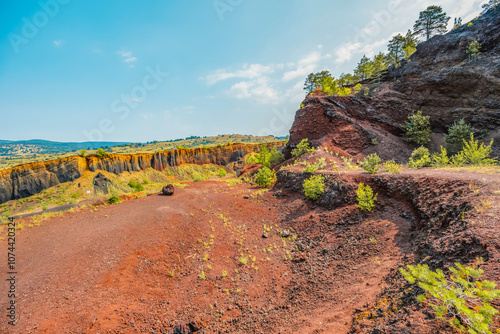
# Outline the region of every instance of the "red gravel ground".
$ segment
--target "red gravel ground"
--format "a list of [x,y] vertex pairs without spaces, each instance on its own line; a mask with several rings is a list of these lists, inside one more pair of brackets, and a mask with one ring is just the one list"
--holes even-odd
[[[16,249],[18,272],[17,324],[14,329],[6,324],[6,316],[0,318],[1,333],[171,333],[182,328],[201,333],[346,333],[353,329],[353,316],[370,308],[381,300],[382,292],[393,284],[387,278],[401,265],[414,259],[410,220],[401,213],[416,214],[407,199],[380,194],[380,208],[363,219],[355,205],[347,205],[331,210],[318,206],[298,193],[284,190],[276,193],[259,190],[244,183],[230,185],[223,180],[192,183],[183,189],[177,189],[173,197],[154,195],[113,205],[82,209],[43,222],[41,226],[17,230]],[[445,333],[420,314],[415,319],[419,324],[410,333]],[[6,284],[1,284],[1,309],[6,310]],[[0,249],[7,249],[6,240],[1,240]],[[0,270],[6,273],[5,260]],[[491,185],[488,191],[499,190]]]

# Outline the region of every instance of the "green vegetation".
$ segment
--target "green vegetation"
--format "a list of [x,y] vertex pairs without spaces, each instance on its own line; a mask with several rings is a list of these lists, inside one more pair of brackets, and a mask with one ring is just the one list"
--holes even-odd
[[120,197],[116,194],[112,194],[111,197],[108,198],[108,202],[111,204],[113,204],[120,203],[121,201]]
[[466,51],[467,56],[469,61],[475,60],[477,57],[477,56],[481,54],[480,50],[482,46],[477,40],[474,40],[467,46]]
[[458,123],[456,122],[452,125],[448,131],[448,134],[445,136],[447,149],[449,153],[453,155],[459,152],[463,149],[464,144],[464,140],[468,140],[473,132],[471,125],[466,123],[464,119],[461,119]]
[[269,160],[272,166],[279,164],[285,160],[285,158],[284,154],[275,147],[271,150]]
[[295,157],[299,157],[306,153],[310,152],[314,152],[315,150],[313,147],[312,148],[308,142],[308,138],[304,139],[299,143],[295,149],[292,149],[291,154]]
[[490,0],[489,3],[485,4],[482,6],[483,10],[483,14],[490,10],[491,9],[495,8],[500,5],[500,0]]
[[441,269],[433,271],[426,265],[406,266],[406,270],[400,267],[400,272],[405,279],[412,284],[416,284],[424,291],[423,295],[418,296],[418,301],[430,305],[434,310],[438,319],[449,322],[451,326],[462,332],[471,334],[484,333],[492,334],[490,327],[493,322],[493,317],[500,312],[489,304],[492,301],[500,298],[500,290],[496,289],[496,283],[480,279],[484,271],[479,268],[480,260],[472,266],[464,266],[459,263],[455,263],[455,267],[450,267],[450,276],[445,275]]
[[218,173],[219,177],[221,178],[227,175],[227,173],[225,169],[223,168],[219,168]]
[[389,161],[385,163],[384,162],[384,167],[388,172],[388,173],[393,175],[398,174],[401,172],[401,166],[393,161]]
[[107,155],[107,153],[104,149],[100,148],[99,148],[96,153],[96,156],[102,159],[103,158]]
[[268,187],[272,185],[276,180],[276,174],[274,171],[267,167],[262,167],[257,173],[255,176],[255,183],[260,186],[263,187]]
[[270,158],[271,156],[269,149],[264,145],[261,145],[260,148],[259,152],[256,156],[256,160],[258,164],[262,164],[265,167],[270,168],[271,166]]
[[191,147],[183,146],[180,145],[175,148],[178,150],[189,150],[190,148]]
[[320,175],[315,175],[317,176],[312,176],[308,179],[304,181],[303,186],[304,192],[306,197],[310,198],[313,200],[317,200],[324,193],[325,189],[325,179],[324,177]]
[[374,194],[372,188],[368,185],[365,186],[362,182],[358,186],[358,190],[356,191],[358,204],[358,208],[362,211],[366,211],[371,212],[375,205],[375,201],[377,201],[377,198],[378,194]]
[[130,180],[128,184],[128,186],[132,188],[136,192],[140,192],[144,191],[144,189],[143,185],[138,182],[134,180]]
[[79,152],[79,156],[82,157],[86,157],[87,154],[87,150],[83,149]]
[[431,131],[430,122],[430,116],[423,116],[421,111],[418,111],[415,115],[415,112],[408,116],[408,121],[403,125],[406,131],[405,135],[405,139],[407,142],[414,143],[418,145],[427,145],[430,141],[430,135]]
[[414,31],[416,35],[425,36],[428,41],[432,35],[443,34],[447,32],[447,27],[448,23],[451,18],[446,15],[441,6],[436,6],[432,5],[434,6],[430,6],[425,10],[420,13],[419,18],[416,22],[414,26]]
[[448,166],[450,162],[450,158],[448,157],[447,150],[441,146],[441,152],[432,156],[432,166],[437,168],[442,167]]
[[376,153],[372,153],[374,154],[370,154],[367,158],[366,157],[362,163],[362,166],[364,170],[371,174],[376,174],[380,168],[380,165],[381,159]]
[[410,168],[414,168],[417,169],[431,166],[432,161],[431,159],[429,150],[425,147],[421,146],[413,151],[408,165]]
[[465,163],[474,166],[482,166],[495,164],[498,161],[494,159],[489,159],[490,155],[492,151],[493,139],[491,139],[490,145],[485,145],[484,143],[478,144],[478,140],[474,140],[474,135],[470,133],[470,141],[466,142],[464,139],[464,149],[460,152],[463,156],[465,160]]
[[399,34],[395,36],[389,41],[388,48],[388,53],[386,59],[387,63],[391,65],[398,65],[403,59],[407,59],[415,52],[418,41],[414,34],[409,30],[405,36]]

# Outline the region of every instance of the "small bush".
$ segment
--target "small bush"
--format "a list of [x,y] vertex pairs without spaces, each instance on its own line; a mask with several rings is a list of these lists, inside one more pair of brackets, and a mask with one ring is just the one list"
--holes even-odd
[[304,181],[303,186],[304,192],[306,197],[308,197],[314,200],[317,200],[323,194],[325,190],[324,177],[320,175],[315,175],[317,176],[313,176],[308,179]]
[[450,164],[450,159],[447,154],[447,150],[441,146],[441,152],[432,156],[432,166],[435,167],[444,167]]
[[[177,148],[176,146],[177,150],[188,150],[191,148],[184,146],[177,146]],[[219,146],[217,147],[223,147],[221,146],[223,145]]]
[[414,168],[417,169],[431,166],[432,160],[431,162],[430,154],[428,149],[422,146],[413,151],[410,159],[408,164],[410,168]]
[[473,132],[473,130],[470,124],[465,123],[464,119],[462,119],[457,123],[455,122],[450,128],[446,137],[446,144],[448,152],[453,155],[459,152],[463,149],[464,143],[463,145],[464,140],[468,140]]
[[430,135],[431,131],[430,122],[430,116],[423,116],[421,111],[418,111],[417,114],[413,114],[409,115],[408,120],[404,125],[406,131],[405,136],[405,140],[411,143],[415,143],[418,145],[427,145],[430,141]]
[[285,157],[283,153],[279,151],[278,150],[275,146],[271,151],[269,160],[271,164],[271,165],[275,165],[279,164],[285,160]]
[[450,267],[451,276],[447,277],[440,268],[433,272],[427,265],[407,266],[406,270],[400,267],[400,272],[405,279],[412,284],[417,284],[425,293],[417,297],[418,301],[427,304],[433,308],[438,319],[449,322],[451,326],[462,332],[473,333],[491,333],[490,326],[493,322],[493,316],[500,312],[488,303],[500,297],[500,290],[495,289],[497,283],[480,279],[484,271],[479,268],[480,260],[472,266],[464,266],[459,263],[455,263],[456,268]]
[[225,169],[224,168],[221,168],[218,170],[218,174],[220,178],[221,178],[227,175],[227,173]]
[[268,148],[264,145],[261,145],[259,152],[256,156],[256,159],[258,164],[262,164],[265,167],[270,168],[271,166],[270,159],[271,155]]
[[198,173],[197,173],[193,175],[193,182],[199,182],[204,180],[204,178]]
[[260,186],[263,187],[268,187],[272,185],[276,180],[276,174],[274,171],[267,167],[262,167],[255,176],[255,183]]
[[357,194],[358,208],[362,211],[366,211],[371,212],[375,205],[375,201],[377,201],[377,198],[378,194],[373,195],[373,191],[371,187],[367,185],[366,186],[362,183],[360,183],[356,192]]
[[134,189],[136,193],[137,192],[141,192],[145,190],[144,189],[143,185],[133,180],[130,180],[128,184],[128,186]]
[[308,138],[304,139],[298,144],[296,148],[291,151],[292,156],[297,157],[299,157],[306,153],[310,152],[314,152],[315,150],[316,149],[312,148],[308,142]]
[[111,197],[108,198],[108,202],[111,204],[120,203],[121,201],[120,197],[116,194],[112,194]]
[[104,158],[107,154],[107,153],[104,149],[100,148],[99,148],[96,153],[96,155],[100,158]]
[[257,159],[252,155],[248,155],[245,159],[245,164],[253,164],[257,163]]
[[79,156],[82,157],[86,157],[87,154],[87,150],[83,149],[79,152]]
[[461,167],[466,163],[466,159],[463,153],[464,152],[460,152],[451,157],[451,165],[454,167]]
[[469,61],[475,60],[473,59],[478,58],[476,57],[482,53],[480,52],[482,45],[476,40],[474,40],[468,45],[466,49],[466,53],[468,57]]
[[362,161],[362,166],[364,170],[371,174],[376,174],[380,168],[380,166],[381,158],[375,153],[374,153],[365,158],[363,162]]
[[490,155],[492,151],[493,138],[488,146],[483,143],[479,145],[477,139],[475,142],[473,134],[470,134],[470,139],[468,142],[464,140],[464,149],[459,153],[462,153],[465,159],[466,163],[475,166],[480,166],[496,164],[497,160],[493,159],[489,159]]
[[384,164],[384,168],[391,174],[393,175],[398,174],[401,172],[401,166],[393,161],[389,161]]
[[307,164],[305,169],[304,172],[307,173],[314,173],[318,170],[319,170],[323,169],[326,165],[326,159],[323,157],[319,159],[314,163],[312,164]]

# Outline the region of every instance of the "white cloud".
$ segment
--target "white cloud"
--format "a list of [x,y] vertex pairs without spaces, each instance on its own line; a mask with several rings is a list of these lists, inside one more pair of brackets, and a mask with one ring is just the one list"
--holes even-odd
[[64,42],[63,40],[56,40],[52,42],[54,43],[53,44],[58,47],[62,45]]
[[247,81],[242,81],[233,85],[229,91],[230,94],[238,99],[252,99],[256,100],[259,104],[277,103],[279,99],[279,92],[272,87],[268,78],[259,78],[259,79]]
[[351,59],[353,54],[359,52],[360,48],[362,47],[360,43],[353,43],[349,42],[339,47],[335,52],[336,58],[335,62],[340,65]]
[[220,69],[215,71],[214,73],[202,78],[206,80],[209,85],[213,85],[220,81],[222,81],[233,78],[243,78],[252,79],[260,77],[265,74],[270,74],[274,72],[274,66],[272,65],[267,66],[259,64],[244,64],[242,69],[232,72],[231,72],[226,69]]
[[309,54],[298,62],[295,69],[284,73],[283,77],[283,81],[289,81],[298,77],[304,77],[315,70],[317,68],[318,64],[323,58],[322,54],[316,51]]

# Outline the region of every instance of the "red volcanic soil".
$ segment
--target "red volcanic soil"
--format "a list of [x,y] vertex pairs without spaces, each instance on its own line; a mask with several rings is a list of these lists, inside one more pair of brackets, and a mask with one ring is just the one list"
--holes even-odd
[[[416,216],[415,209],[406,198],[380,194],[379,209],[369,215],[362,215],[354,204],[329,209],[304,198],[302,194],[287,189],[264,191],[242,184],[229,185],[223,180],[192,183],[169,197],[157,195],[136,199],[113,205],[87,208],[45,221],[40,226],[17,231],[16,250],[18,272],[17,293],[17,322],[15,328],[6,325],[6,317],[2,315],[0,325],[1,333],[323,333],[364,332],[365,316],[375,306],[406,321],[409,316],[385,307],[383,293],[394,287],[395,269],[413,260],[411,217]],[[417,310],[408,333],[446,333],[447,329]],[[5,284],[1,284],[1,310],[7,309]],[[6,240],[1,240],[0,249],[7,249]],[[4,260],[0,270],[7,272]],[[457,185],[455,192],[464,190]]]

